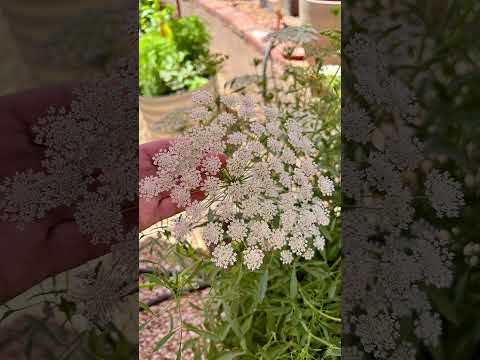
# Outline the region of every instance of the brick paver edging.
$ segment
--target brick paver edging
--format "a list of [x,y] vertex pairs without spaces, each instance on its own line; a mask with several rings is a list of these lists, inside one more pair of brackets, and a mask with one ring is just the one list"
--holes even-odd
[[[252,46],[263,55],[268,44],[264,39],[264,38],[271,30],[259,27],[257,23],[246,13],[226,4],[224,1],[210,0],[191,0],[192,2],[197,4],[214,16],[220,19],[232,28],[232,30],[243,38]],[[272,59],[281,64],[286,65],[290,63],[282,54],[281,50],[279,48],[275,48],[271,54]]]

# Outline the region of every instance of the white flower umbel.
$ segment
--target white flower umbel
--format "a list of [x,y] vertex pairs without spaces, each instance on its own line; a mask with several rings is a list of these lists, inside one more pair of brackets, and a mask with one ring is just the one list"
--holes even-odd
[[158,169],[157,174],[140,180],[140,196],[148,200],[163,192],[170,192],[173,203],[188,210],[193,206],[191,194],[199,189],[206,191],[207,198],[202,202],[208,212],[208,221],[201,219],[182,218],[172,223],[172,232],[178,240],[185,239],[194,227],[203,227],[203,239],[211,251],[213,262],[219,267],[226,269],[236,262],[238,253],[243,255],[243,264],[251,271],[261,269],[265,255],[276,254],[286,264],[293,262],[295,256],[312,259],[316,249],[321,250],[324,245],[319,244],[320,228],[330,223],[329,198],[334,193],[334,185],[319,165],[320,154],[309,138],[305,135],[302,126],[277,109],[265,107],[263,113],[250,96],[228,95],[217,101],[204,92],[194,94],[198,106],[193,114],[197,121],[196,125],[173,141],[170,147],[153,156],[153,163]]
[[252,271],[258,270],[261,266],[263,262],[264,257],[264,253],[257,247],[253,246],[246,249],[243,254],[244,256],[244,262],[248,269]]
[[236,255],[231,244],[227,244],[223,245],[218,245],[214,250],[212,254],[213,260],[216,266],[226,269],[230,266],[235,264],[236,260]]
[[[0,180],[0,220],[17,224],[20,228],[45,218],[55,209],[73,209],[75,221],[79,231],[94,243],[114,243],[124,231],[122,209],[126,203],[135,201],[138,182],[137,124],[135,120],[138,116],[138,97],[132,92],[124,91],[139,81],[131,75],[136,73],[138,64],[133,56],[129,61],[122,59],[114,65],[109,74],[77,84],[72,91],[72,101],[64,106],[52,107],[42,114],[35,126],[31,128],[32,139],[27,139],[45,150],[38,170],[22,170],[16,174]],[[142,180],[142,197],[149,198],[157,196],[166,185],[167,178],[149,177]]]
[[283,264],[287,265],[292,263],[294,258],[292,252],[289,250],[282,250],[280,254],[281,260]]

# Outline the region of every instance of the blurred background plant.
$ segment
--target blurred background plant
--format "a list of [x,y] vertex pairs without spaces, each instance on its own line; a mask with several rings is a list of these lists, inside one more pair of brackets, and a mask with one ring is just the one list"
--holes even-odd
[[[357,272],[344,273],[344,285],[351,287],[364,282],[366,291],[351,290],[344,298],[348,307],[342,319],[344,324],[352,323],[358,330],[361,313],[368,314],[363,319],[373,320],[377,313],[371,308],[396,309],[395,314],[384,318],[393,319],[398,325],[372,335],[367,331],[354,332],[346,325],[343,341],[350,349],[348,358],[379,359],[406,358],[427,360],[462,359],[476,359],[480,351],[479,323],[480,280],[478,233],[480,229],[478,219],[480,187],[478,127],[480,78],[479,43],[473,39],[479,35],[480,8],[478,2],[466,1],[460,5],[449,1],[388,2],[378,7],[348,0],[349,14],[344,23],[347,30],[345,46],[354,45],[342,60],[346,75],[344,79],[345,119],[354,122],[344,141],[344,163],[354,170],[344,178],[356,180],[360,199],[365,198],[366,181],[360,176],[362,169],[372,166],[377,158],[371,154],[383,152],[382,177],[392,182],[398,176],[403,186],[411,191],[413,198],[397,203],[404,208],[388,216],[384,211],[374,216],[385,223],[402,217],[402,236],[390,242],[385,231],[364,232],[364,222],[355,223],[352,216],[349,224],[353,229],[356,225],[374,243],[374,252],[363,251],[366,241],[352,231],[344,240],[344,251],[351,253],[343,258],[349,265],[359,261],[352,254],[361,254],[362,263]],[[439,256],[436,251],[428,251],[424,257],[416,257],[410,265],[392,250],[395,246],[410,255],[426,236],[418,238],[413,225],[427,224],[425,235],[441,234],[444,240],[436,239],[435,245],[444,252]],[[404,172],[391,171],[387,177],[386,164],[397,159],[413,161],[419,164]],[[351,191],[344,194],[344,205],[363,205],[352,201],[357,195]],[[387,300],[381,293],[392,294],[396,293],[409,299],[399,309],[396,294]],[[410,137],[422,144],[421,151],[412,155],[413,144]],[[420,278],[415,278],[415,268],[425,268],[434,263]],[[382,347],[382,342],[393,338],[394,342],[386,352]],[[397,146],[395,157],[388,154],[389,146]],[[359,135],[363,132],[369,136],[363,144]],[[443,280],[443,285],[430,281],[435,277]],[[382,276],[389,280],[374,284]],[[370,299],[373,293],[376,299],[374,307]],[[385,260],[383,269],[376,266]],[[395,273],[396,281],[387,275]],[[373,322],[367,323],[362,328],[367,329]],[[394,191],[385,191],[390,197]],[[397,230],[391,225],[388,231]],[[381,243],[388,244],[382,250]]]
[[216,54],[211,54],[209,49],[210,35],[204,23],[196,16],[174,18],[175,7],[163,4],[156,0],[145,0],[139,3],[140,11],[139,69],[139,80],[140,94],[144,96],[162,96],[181,90],[194,90],[206,85],[211,77],[215,76],[220,65],[223,61],[223,57]]

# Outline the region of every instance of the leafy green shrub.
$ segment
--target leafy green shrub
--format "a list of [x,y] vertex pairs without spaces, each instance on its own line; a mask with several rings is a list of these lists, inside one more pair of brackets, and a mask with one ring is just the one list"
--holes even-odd
[[141,34],[154,30],[158,31],[160,24],[166,20],[165,15],[170,16],[171,12],[167,9],[165,13],[166,6],[159,0],[139,0],[139,29]]
[[173,20],[169,24],[172,30],[174,40],[177,46],[178,50],[187,53],[186,58],[192,61],[199,58],[206,57],[209,55],[208,47],[204,44],[209,44],[211,37],[206,27],[197,16],[191,16],[189,17],[185,17]]
[[209,78],[215,75],[219,66],[222,61],[222,57],[210,53],[209,48],[210,36],[205,25],[195,16],[173,19],[173,7],[167,7],[161,10],[147,6],[141,13],[141,23],[142,32],[139,43],[139,80],[140,94],[146,96],[161,96],[181,90],[194,90],[207,84]]

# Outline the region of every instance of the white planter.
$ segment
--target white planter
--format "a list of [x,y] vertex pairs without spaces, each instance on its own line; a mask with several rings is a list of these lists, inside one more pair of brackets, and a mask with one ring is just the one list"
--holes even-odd
[[299,7],[299,16],[302,24],[311,24],[317,31],[334,30],[340,30],[341,26],[341,17],[333,15],[332,11],[340,6],[341,6],[341,1],[310,0],[300,0]]
[[[140,109],[144,123],[140,125],[146,127],[146,129],[141,129],[151,140],[173,133],[170,129],[176,126],[181,126],[185,120],[181,118],[179,113],[178,118],[172,120],[172,113],[177,112],[186,111],[194,106],[191,98],[193,91],[182,91],[172,94],[163,96],[155,97],[139,96],[139,103]],[[212,94],[216,93],[216,77],[212,77],[206,86],[200,88],[208,91]],[[174,124],[170,123],[173,121],[177,122]]]

